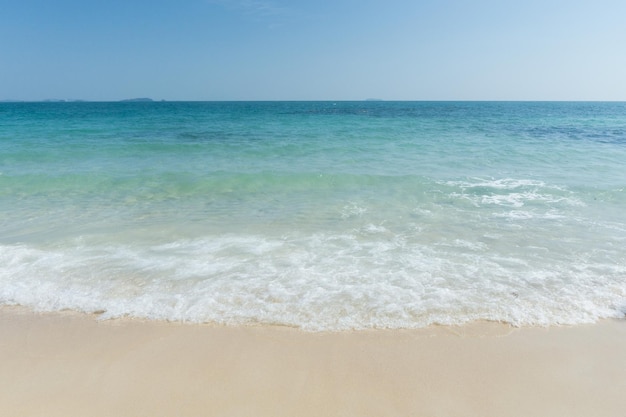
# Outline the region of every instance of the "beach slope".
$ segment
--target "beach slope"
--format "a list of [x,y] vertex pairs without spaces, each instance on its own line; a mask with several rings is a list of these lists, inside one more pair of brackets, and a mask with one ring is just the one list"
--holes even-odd
[[479,324],[462,327],[440,327],[411,331],[380,331],[313,333],[282,327],[228,327],[125,320],[97,321],[93,316],[70,313],[38,314],[19,308],[0,308],[0,408],[5,416],[153,416],[481,416],[613,417],[623,415],[626,405],[626,321],[608,320],[592,326],[512,329],[501,324]]

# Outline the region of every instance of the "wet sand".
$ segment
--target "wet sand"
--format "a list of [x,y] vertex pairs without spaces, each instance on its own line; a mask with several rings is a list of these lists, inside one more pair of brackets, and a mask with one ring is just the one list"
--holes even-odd
[[93,316],[68,312],[39,314],[20,308],[0,307],[0,416],[56,416],[128,416],[273,416],[432,416],[617,417],[626,411],[626,320],[608,320],[589,326],[514,329],[502,324],[481,323],[460,327],[435,327],[419,330],[382,330],[330,333],[311,333],[289,328],[265,326],[250,327],[198,325],[128,320],[99,321]]

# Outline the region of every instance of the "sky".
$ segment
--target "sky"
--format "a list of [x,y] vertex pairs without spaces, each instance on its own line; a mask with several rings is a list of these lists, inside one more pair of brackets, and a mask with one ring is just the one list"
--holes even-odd
[[140,97],[169,100],[361,100],[369,98],[395,100],[626,100],[626,1],[620,0],[314,0],[0,0],[0,100],[76,99],[106,101]]

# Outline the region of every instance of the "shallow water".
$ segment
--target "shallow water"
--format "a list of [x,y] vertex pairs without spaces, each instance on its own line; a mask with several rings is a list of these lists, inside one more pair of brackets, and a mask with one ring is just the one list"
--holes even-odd
[[105,311],[104,317],[132,316],[172,320],[286,324],[310,329],[403,328],[421,327],[434,323],[457,324],[480,319],[535,325],[593,322],[599,318],[624,316],[626,305],[626,103],[317,102],[222,103],[0,103],[0,304],[21,304],[41,310]]

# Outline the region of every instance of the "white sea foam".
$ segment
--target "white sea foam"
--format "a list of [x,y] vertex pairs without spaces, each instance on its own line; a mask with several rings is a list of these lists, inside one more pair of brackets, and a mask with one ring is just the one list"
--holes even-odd
[[282,324],[312,330],[358,329],[376,327],[403,328],[422,327],[433,323],[456,324],[479,319],[503,321],[518,325],[539,325],[585,323],[604,317],[622,316],[626,297],[626,263],[612,259],[620,253],[606,251],[560,259],[537,247],[528,258],[493,253],[485,243],[455,239],[448,245],[424,246],[385,232],[377,239],[362,239],[359,234],[288,236],[278,239],[251,235],[241,236],[234,235],[173,242],[154,246],[74,246],[39,249],[22,245],[2,246],[0,252],[0,303],[26,305],[41,311],[71,309],[89,312],[104,311],[103,318],[127,316],[198,322]]
[[[488,188],[504,190],[510,190],[517,189],[521,187],[544,188],[549,186],[545,182],[536,180],[526,179],[503,178],[499,179],[472,178],[466,181],[445,181],[446,184],[460,187],[464,189],[481,188]],[[550,186],[550,188],[559,190],[563,188],[555,186]]]
[[534,219],[555,220],[564,219],[567,217],[552,210],[549,210],[545,212],[534,211],[524,210],[510,210],[510,211],[494,213],[493,215],[494,217],[505,218],[513,220],[530,220]]
[[565,189],[561,187],[547,184],[541,181],[517,179],[502,179],[496,180],[474,179],[474,182],[464,181],[448,181],[444,184],[460,189],[460,192],[454,191],[450,194],[453,198],[470,201],[474,207],[491,205],[518,209],[530,205],[536,205],[540,204],[548,208],[554,205],[577,206],[585,206],[583,202]]

